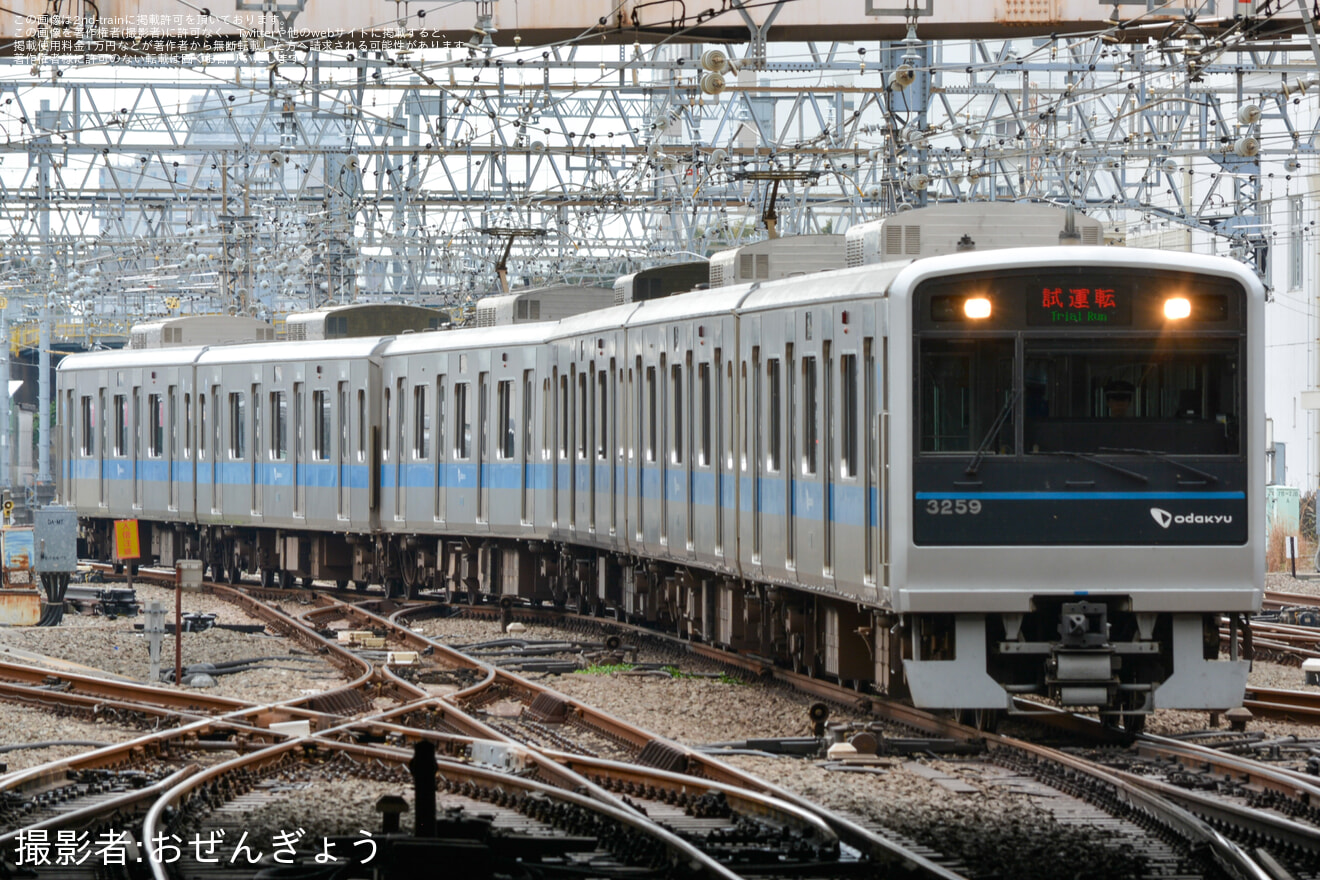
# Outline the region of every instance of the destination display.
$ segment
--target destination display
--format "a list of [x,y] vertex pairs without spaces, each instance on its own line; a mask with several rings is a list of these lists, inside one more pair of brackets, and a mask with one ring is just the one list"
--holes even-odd
[[1026,316],[1028,326],[1081,327],[1103,325],[1127,326],[1132,324],[1132,297],[1129,289],[1097,279],[1079,284],[1076,280],[1058,284],[1047,278],[1027,289]]

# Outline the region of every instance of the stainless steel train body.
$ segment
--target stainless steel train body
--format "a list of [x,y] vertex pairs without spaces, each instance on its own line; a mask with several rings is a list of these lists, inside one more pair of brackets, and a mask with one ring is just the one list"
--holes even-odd
[[[88,522],[95,546],[105,550],[109,518],[136,515],[175,539],[169,553],[200,552],[217,570],[385,583],[391,588],[559,602],[671,625],[686,635],[885,692],[909,691],[920,706],[1007,709],[1014,695],[1034,693],[1135,718],[1157,706],[1224,709],[1240,701],[1247,668],[1234,641],[1221,657],[1217,618],[1259,608],[1263,575],[1263,458],[1250,440],[1262,436],[1263,292],[1255,278],[1231,261],[1117,248],[1056,247],[963,253],[673,296],[549,322],[374,340],[70,356],[59,370],[67,499]],[[93,421],[123,394],[150,410],[154,383],[176,381],[183,443],[173,485],[146,480],[153,440],[104,457],[105,439],[78,446],[89,399]],[[250,425],[250,442],[240,455],[234,424]],[[1188,313],[1165,316],[1170,300],[1182,301]]]

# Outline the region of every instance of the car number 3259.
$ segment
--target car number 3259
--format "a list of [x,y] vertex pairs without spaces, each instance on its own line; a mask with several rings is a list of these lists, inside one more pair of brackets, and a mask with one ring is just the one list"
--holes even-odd
[[982,512],[982,502],[978,500],[951,499],[937,500],[932,499],[926,502],[926,513],[934,515],[976,515]]

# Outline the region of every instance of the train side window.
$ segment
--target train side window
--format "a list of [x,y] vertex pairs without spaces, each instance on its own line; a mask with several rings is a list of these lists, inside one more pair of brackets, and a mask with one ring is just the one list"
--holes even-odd
[[551,380],[547,378],[543,380],[542,393],[542,414],[543,418],[542,437],[542,460],[550,460],[550,446],[552,439],[553,428],[552,424],[553,408],[551,400]]
[[97,394],[96,408],[93,414],[96,419],[96,429],[99,439],[97,446],[99,450],[99,456],[102,460],[109,455],[111,448],[111,410],[108,404],[108,399],[106,388],[99,388]]
[[357,459],[361,461],[365,460],[366,452],[367,422],[366,403],[366,390],[359,389],[357,393]]
[[383,389],[383,401],[382,410],[384,423],[383,424],[383,458],[388,460],[391,452],[391,426],[392,422],[391,401],[391,392],[389,388]]
[[489,373],[482,372],[478,374],[478,416],[479,448],[478,452],[482,460],[489,459]]
[[698,367],[698,378],[700,401],[699,405],[700,413],[700,428],[699,465],[708,466],[712,463],[711,453],[712,421],[712,410],[711,367],[709,363],[701,363]]
[[[640,378],[642,374],[641,358],[637,357],[635,363],[635,367],[629,368],[627,375],[627,404],[629,408],[629,414],[626,432],[626,454],[629,461],[635,460],[637,456],[637,444],[640,439],[640,427],[637,421],[641,413],[641,389]],[[636,396],[632,395],[635,388],[638,392]]]
[[342,463],[346,462],[351,446],[350,404],[349,402],[348,383],[340,382],[338,386],[337,404],[338,414],[338,427],[339,449],[338,460]]
[[724,413],[726,418],[724,435],[725,457],[725,467],[731,471],[734,467],[735,447],[734,433],[735,429],[735,409],[730,405],[734,400],[734,363],[730,361],[725,364],[726,375],[723,393],[716,407],[717,411]]
[[456,383],[454,396],[456,418],[455,427],[455,456],[459,459],[468,459],[470,454],[471,438],[471,427],[468,400],[469,394],[469,383]]
[[514,384],[512,380],[500,380],[497,386],[497,406],[496,421],[498,432],[496,454],[499,459],[510,459],[514,457],[515,442],[517,427],[513,413]]
[[741,450],[741,469],[745,471],[749,465],[749,448],[750,440],[749,425],[750,411],[748,389],[748,363],[744,360],[740,365],[740,390],[742,421],[741,428],[742,445]]
[[217,465],[220,461],[223,437],[223,427],[220,386],[212,386],[211,399],[211,406],[213,417],[213,429],[211,434],[212,456]]
[[117,457],[126,455],[128,443],[128,409],[127,395],[117,394],[114,398],[114,437],[113,452]]
[[649,365],[646,369],[647,412],[647,461],[655,462],[657,458],[657,405],[656,368]]
[[401,463],[406,457],[405,447],[408,441],[406,410],[406,392],[407,388],[405,379],[401,378],[397,380],[396,392],[394,397],[398,411],[396,415],[398,436],[397,441],[397,449],[398,459]]
[[325,390],[313,390],[313,416],[312,459],[327,462],[330,458],[331,430],[331,402],[329,392]]
[[445,455],[446,383],[446,376],[442,374],[437,377],[436,384],[436,446],[438,459],[443,459]]
[[423,385],[415,385],[414,390],[414,431],[413,456],[415,460],[425,460],[429,459],[431,425],[426,403],[426,396],[427,388]]
[[[628,451],[628,437],[629,425],[628,421],[629,387],[625,382],[625,375],[630,372],[616,365],[615,359],[611,357],[611,376],[610,401],[614,418],[614,432],[617,460],[624,461]],[[617,368],[617,380],[615,377]]]
[[559,458],[563,460],[569,458],[569,433],[570,429],[569,414],[568,376],[560,376],[559,381],[559,410],[560,414],[559,423]]
[[229,454],[231,459],[238,460],[245,458],[246,450],[246,400],[243,392],[232,392],[228,395],[229,407],[230,433],[229,441]]
[[[166,422],[168,425],[170,458],[172,459],[177,452],[178,446],[178,421],[177,398],[177,386],[169,386],[167,396]],[[172,473],[168,478],[173,479]]]
[[303,459],[306,453],[305,430],[305,423],[306,419],[304,383],[294,383],[293,414],[293,436],[295,467],[295,475],[297,475],[296,465],[299,460]]
[[204,392],[198,395],[199,418],[198,425],[198,456],[199,460],[206,460],[207,421],[207,399]]
[[288,414],[287,397],[284,391],[270,392],[270,422],[272,427],[270,441],[270,456],[272,460],[281,461],[285,460],[287,456],[287,434]]
[[254,383],[251,387],[252,413],[252,437],[254,453],[254,460],[258,459],[262,440],[261,405],[260,407],[261,386]]
[[84,456],[92,456],[95,452],[95,436],[94,432],[95,420],[95,413],[92,396],[81,396],[81,451]]
[[588,455],[588,433],[589,429],[588,394],[587,376],[584,371],[577,374],[577,388],[578,394],[576,405],[579,418],[577,445],[578,459],[586,459]]
[[608,418],[607,389],[608,371],[602,370],[596,374],[597,382],[596,394],[597,400],[598,426],[596,441],[596,457],[602,461],[608,459],[609,423]]
[[856,354],[845,354],[840,356],[840,390],[841,396],[839,414],[841,470],[844,477],[854,477],[858,475],[858,430],[857,411],[858,403]]
[[192,395],[186,392],[183,396],[184,438],[183,453],[182,451],[183,458],[187,459],[191,458],[193,443],[193,424]]
[[767,467],[771,472],[780,471],[781,431],[781,413],[782,409],[781,392],[780,360],[776,358],[766,360],[766,368],[769,398],[768,455]]
[[162,399],[160,394],[149,394],[148,399],[148,435],[147,452],[149,457],[158,458],[162,456],[164,444],[164,428]]
[[803,357],[802,362],[803,402],[803,429],[802,472],[807,475],[815,475],[818,468],[818,403],[816,357]]
[[522,417],[524,433],[522,460],[527,463],[534,448],[534,404],[533,400],[534,388],[534,370],[523,370],[523,386]]
[[672,421],[673,429],[671,454],[673,463],[682,465],[684,452],[683,435],[684,424],[683,419],[683,394],[682,384],[683,376],[682,365],[674,363],[671,367],[672,409]]

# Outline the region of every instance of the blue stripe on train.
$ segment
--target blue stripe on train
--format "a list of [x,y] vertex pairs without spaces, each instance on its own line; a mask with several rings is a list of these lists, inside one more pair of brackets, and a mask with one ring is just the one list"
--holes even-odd
[[[608,491],[609,465],[579,465],[543,463],[495,462],[481,465],[482,484],[495,490],[520,490],[524,476],[534,491],[550,491],[552,468],[558,468],[561,488],[567,488],[571,471],[580,492],[588,492],[594,467],[598,491]],[[690,490],[697,505],[710,508],[718,497],[719,505],[729,510],[737,504],[742,512],[749,513],[754,509],[753,478],[699,470],[691,472],[680,468],[669,468],[666,498],[670,503],[685,504]],[[332,488],[344,483],[351,489],[366,489],[369,469],[365,464],[341,465],[330,462],[282,462],[258,462],[254,478],[262,486],[293,487],[296,472],[299,484],[315,488]],[[831,487],[830,519],[834,522],[857,525],[865,519],[867,491],[862,486],[837,483]],[[215,482],[223,486],[251,485],[254,476],[252,462],[200,462],[194,466],[199,486]],[[429,489],[437,487],[434,463],[406,463],[400,467],[390,463],[380,466],[382,488],[393,489],[397,472],[405,489]],[[820,521],[824,519],[823,488],[818,481],[794,480],[792,509],[797,518]],[[782,478],[755,478],[760,488],[760,511],[767,516],[782,516],[788,504],[786,485]],[[477,464],[445,462],[441,468],[442,486],[455,489],[474,488],[477,484]],[[1171,496],[1148,493],[1052,493],[1060,497],[1104,498],[1110,495],[1128,497],[1244,497],[1240,493],[1184,493]],[[641,469],[642,499],[657,502],[661,492],[662,470],[653,463]],[[128,481],[134,477],[130,460],[113,459],[102,462],[105,480]],[[158,460],[138,461],[138,480],[163,483],[168,463]],[[74,459],[68,466],[75,479],[96,479],[97,459]],[[630,492],[636,492],[637,469],[617,465],[613,471],[618,486],[626,483]],[[177,482],[191,482],[194,463],[175,461],[170,468]],[[870,489],[870,526],[876,527],[880,522],[878,489]],[[981,493],[978,498],[1040,497],[1032,493]],[[918,493],[918,498],[972,497],[964,493]]]
[[1101,500],[1245,500],[1245,493],[1241,491],[1192,491],[1188,492],[1166,491],[1087,492],[1081,491],[1057,491],[973,492],[960,491],[956,492],[915,492],[915,500],[1005,500],[1010,501]]

